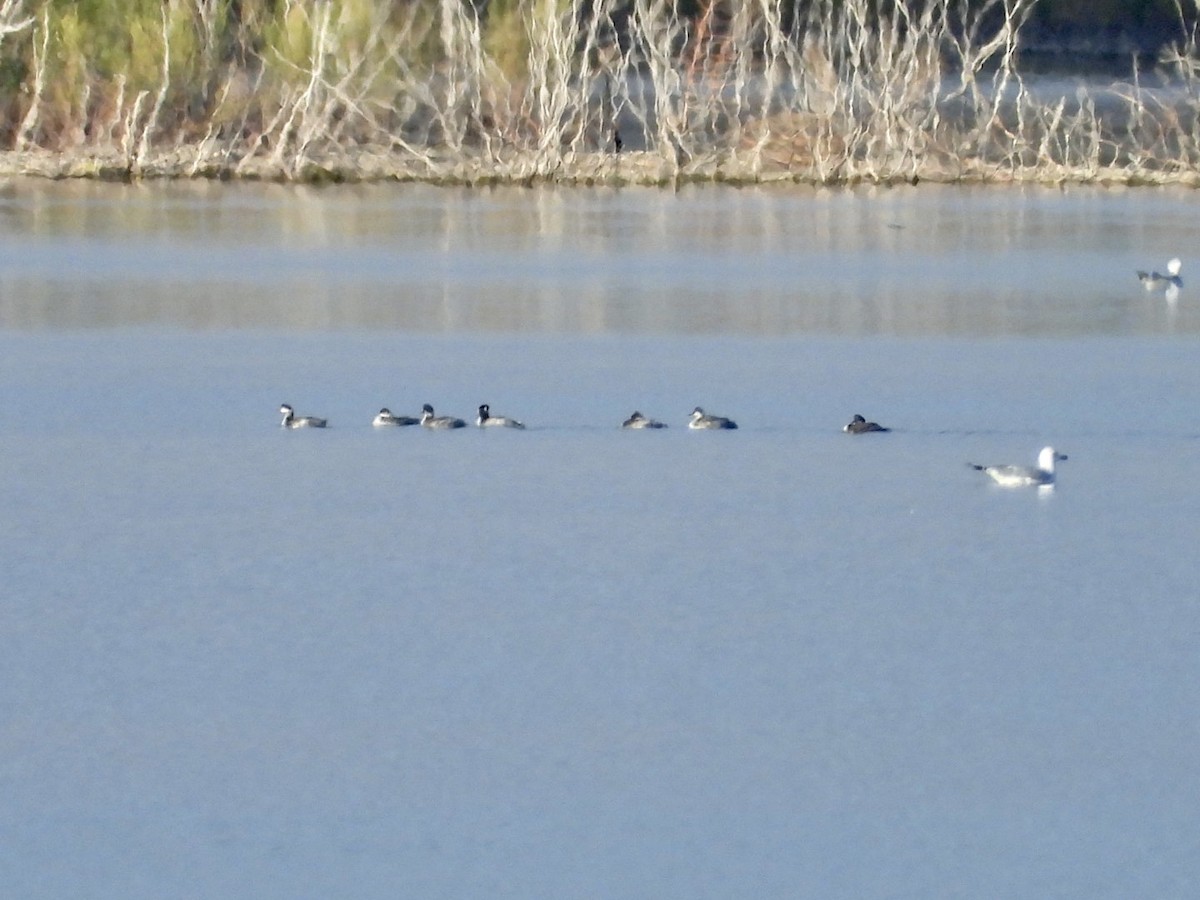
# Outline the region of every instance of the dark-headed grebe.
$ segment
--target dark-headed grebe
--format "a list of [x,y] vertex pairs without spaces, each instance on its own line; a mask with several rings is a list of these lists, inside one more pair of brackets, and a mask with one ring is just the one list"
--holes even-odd
[[891,430],[874,422],[868,421],[861,415],[855,414],[850,422],[843,429],[844,432],[852,434],[861,434],[873,432],[887,432]]
[[647,417],[638,411],[634,411],[630,417],[623,422],[621,427],[625,429],[656,429],[667,428],[666,424]]
[[687,426],[691,429],[737,429],[736,423],[728,418],[706,414],[702,408],[696,407],[692,413]]
[[466,423],[461,419],[449,416],[435,416],[433,407],[429,404],[424,404],[420,423],[423,427],[440,430],[449,429],[453,429],[465,427]]
[[525,425],[521,422],[512,418],[501,416],[495,416],[491,415],[489,405],[483,404],[478,407],[478,416],[475,423],[479,427],[505,427],[519,429],[524,429]]
[[279,410],[283,417],[281,424],[282,427],[291,429],[302,428],[325,428],[327,424],[327,419],[311,416],[307,416],[299,417],[295,416],[293,408],[290,405],[282,404]]
[[372,422],[373,426],[378,427],[401,426],[408,426],[420,424],[420,419],[415,417],[405,416],[397,416],[391,413],[387,407],[381,409]]

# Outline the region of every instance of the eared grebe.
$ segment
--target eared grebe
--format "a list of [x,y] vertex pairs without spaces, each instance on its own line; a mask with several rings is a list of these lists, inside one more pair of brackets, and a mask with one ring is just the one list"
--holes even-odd
[[646,417],[638,411],[634,411],[629,418],[624,421],[621,427],[625,429],[659,429],[668,427],[665,423]]
[[282,404],[279,410],[283,417],[281,424],[282,427],[291,429],[302,428],[325,428],[327,424],[327,419],[311,416],[307,416],[299,417],[295,416],[293,408],[290,405]]
[[1038,486],[1042,487],[1051,486],[1055,483],[1055,462],[1069,458],[1064,454],[1059,454],[1052,446],[1046,446],[1041,450],[1035,467],[1012,465],[999,465],[987,466],[968,463],[971,468],[985,473],[1001,486],[1009,487]]
[[478,407],[478,416],[475,423],[479,427],[504,427],[520,429],[524,429],[525,425],[521,422],[512,418],[501,416],[491,416],[489,405],[483,404]]
[[689,429],[737,429],[736,423],[728,418],[706,414],[701,407],[695,407],[688,422]]
[[391,413],[387,407],[381,409],[372,422],[373,426],[378,427],[401,426],[408,426],[420,424],[420,419],[415,417],[407,416],[397,416]]
[[420,424],[426,428],[443,430],[446,429],[453,429],[465,427],[466,423],[461,419],[449,416],[435,416],[433,407],[429,404],[424,404]]
[[891,430],[874,422],[867,421],[862,415],[855,414],[850,423],[843,427],[843,431],[852,434],[861,434],[873,432],[887,432]]

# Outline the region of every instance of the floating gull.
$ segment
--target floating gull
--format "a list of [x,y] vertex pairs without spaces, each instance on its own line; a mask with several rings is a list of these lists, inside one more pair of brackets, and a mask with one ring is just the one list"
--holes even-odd
[[409,416],[398,416],[391,413],[387,407],[381,409],[372,422],[373,426],[378,427],[407,426],[420,424],[420,419]]
[[290,405],[282,404],[279,410],[283,416],[281,427],[292,429],[301,428],[326,428],[327,420],[323,418],[308,416],[299,417],[295,416],[293,408]]
[[1059,460],[1067,460],[1067,455],[1058,453],[1051,445],[1040,450],[1036,467],[1009,465],[1001,465],[987,466],[968,463],[971,468],[984,472],[998,484],[1005,487],[1019,487],[1028,486],[1051,487],[1055,482],[1055,462]]
[[461,419],[449,416],[435,416],[433,407],[429,404],[424,404],[420,424],[427,428],[441,430],[462,428],[467,424]]
[[696,407],[693,411],[688,423],[689,429],[737,429],[736,423],[727,418],[706,414],[702,408]]
[[665,423],[647,417],[638,411],[634,411],[628,419],[623,422],[621,427],[624,429],[659,429],[668,427]]
[[855,414],[850,423],[843,427],[843,431],[852,434],[861,434],[873,432],[887,432],[891,430],[874,422],[867,421],[862,415]]
[[1175,301],[1183,284],[1180,275],[1182,264],[1180,258],[1172,258],[1167,265],[1167,275],[1154,271],[1150,272],[1138,271],[1137,276],[1147,291],[1165,291],[1166,300]]
[[479,427],[505,427],[519,429],[524,429],[525,425],[521,422],[512,418],[501,416],[494,416],[490,414],[490,408],[488,404],[483,404],[478,407],[478,416],[475,423]]

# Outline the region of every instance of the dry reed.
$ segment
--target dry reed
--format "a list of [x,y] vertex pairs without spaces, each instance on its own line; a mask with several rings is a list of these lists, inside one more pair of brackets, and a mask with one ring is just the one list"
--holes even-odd
[[[0,171],[63,176],[141,177],[192,176],[319,180],[413,179],[468,183],[662,183],[704,180],[834,183],[919,181],[1194,183],[1200,181],[1200,54],[1193,27],[1161,57],[1157,86],[1145,87],[1137,70],[1128,82],[1066,96],[1045,96],[1019,70],[1020,35],[1036,0],[932,0],[914,7],[878,0],[817,0],[802,7],[782,0],[710,1],[694,19],[681,18],[672,0],[515,0],[494,6],[495,22],[464,0],[388,3],[365,0],[284,0],[254,41],[243,32],[254,23],[230,22],[228,6],[202,0],[170,0],[158,6],[158,22],[140,29],[141,65],[103,76],[63,55],[64,32],[50,5],[1,0],[0,53],[20,53],[25,73],[8,101],[12,124]],[[1200,0],[1190,0],[1181,24],[1200,15]],[[498,31],[517,36],[498,47]],[[233,53],[229,34],[242,28]]]

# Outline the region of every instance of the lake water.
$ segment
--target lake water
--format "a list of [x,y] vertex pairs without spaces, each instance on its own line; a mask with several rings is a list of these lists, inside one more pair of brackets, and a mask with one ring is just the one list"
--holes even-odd
[[[1187,192],[1037,189],[464,191],[405,186],[319,190],[263,185],[15,184],[0,193],[0,707],[0,878],[11,897],[729,898],[1194,897],[1199,879],[1200,614],[1195,547],[1200,519],[1200,297],[1189,284],[1189,251],[1200,237],[1198,196]],[[528,422],[527,431],[371,429],[378,407],[411,414],[425,402],[468,419],[479,402]],[[995,488],[964,463],[1029,462],[1047,442],[1069,454],[1052,493]],[[1183,256],[1185,288],[1175,305],[1142,290],[1132,272]],[[695,404],[739,420],[735,432],[690,432],[683,424]],[[280,430],[279,403],[331,419],[326,431]],[[895,429],[854,438],[839,430],[856,411]],[[616,427],[635,407],[671,427],[633,434]]]

